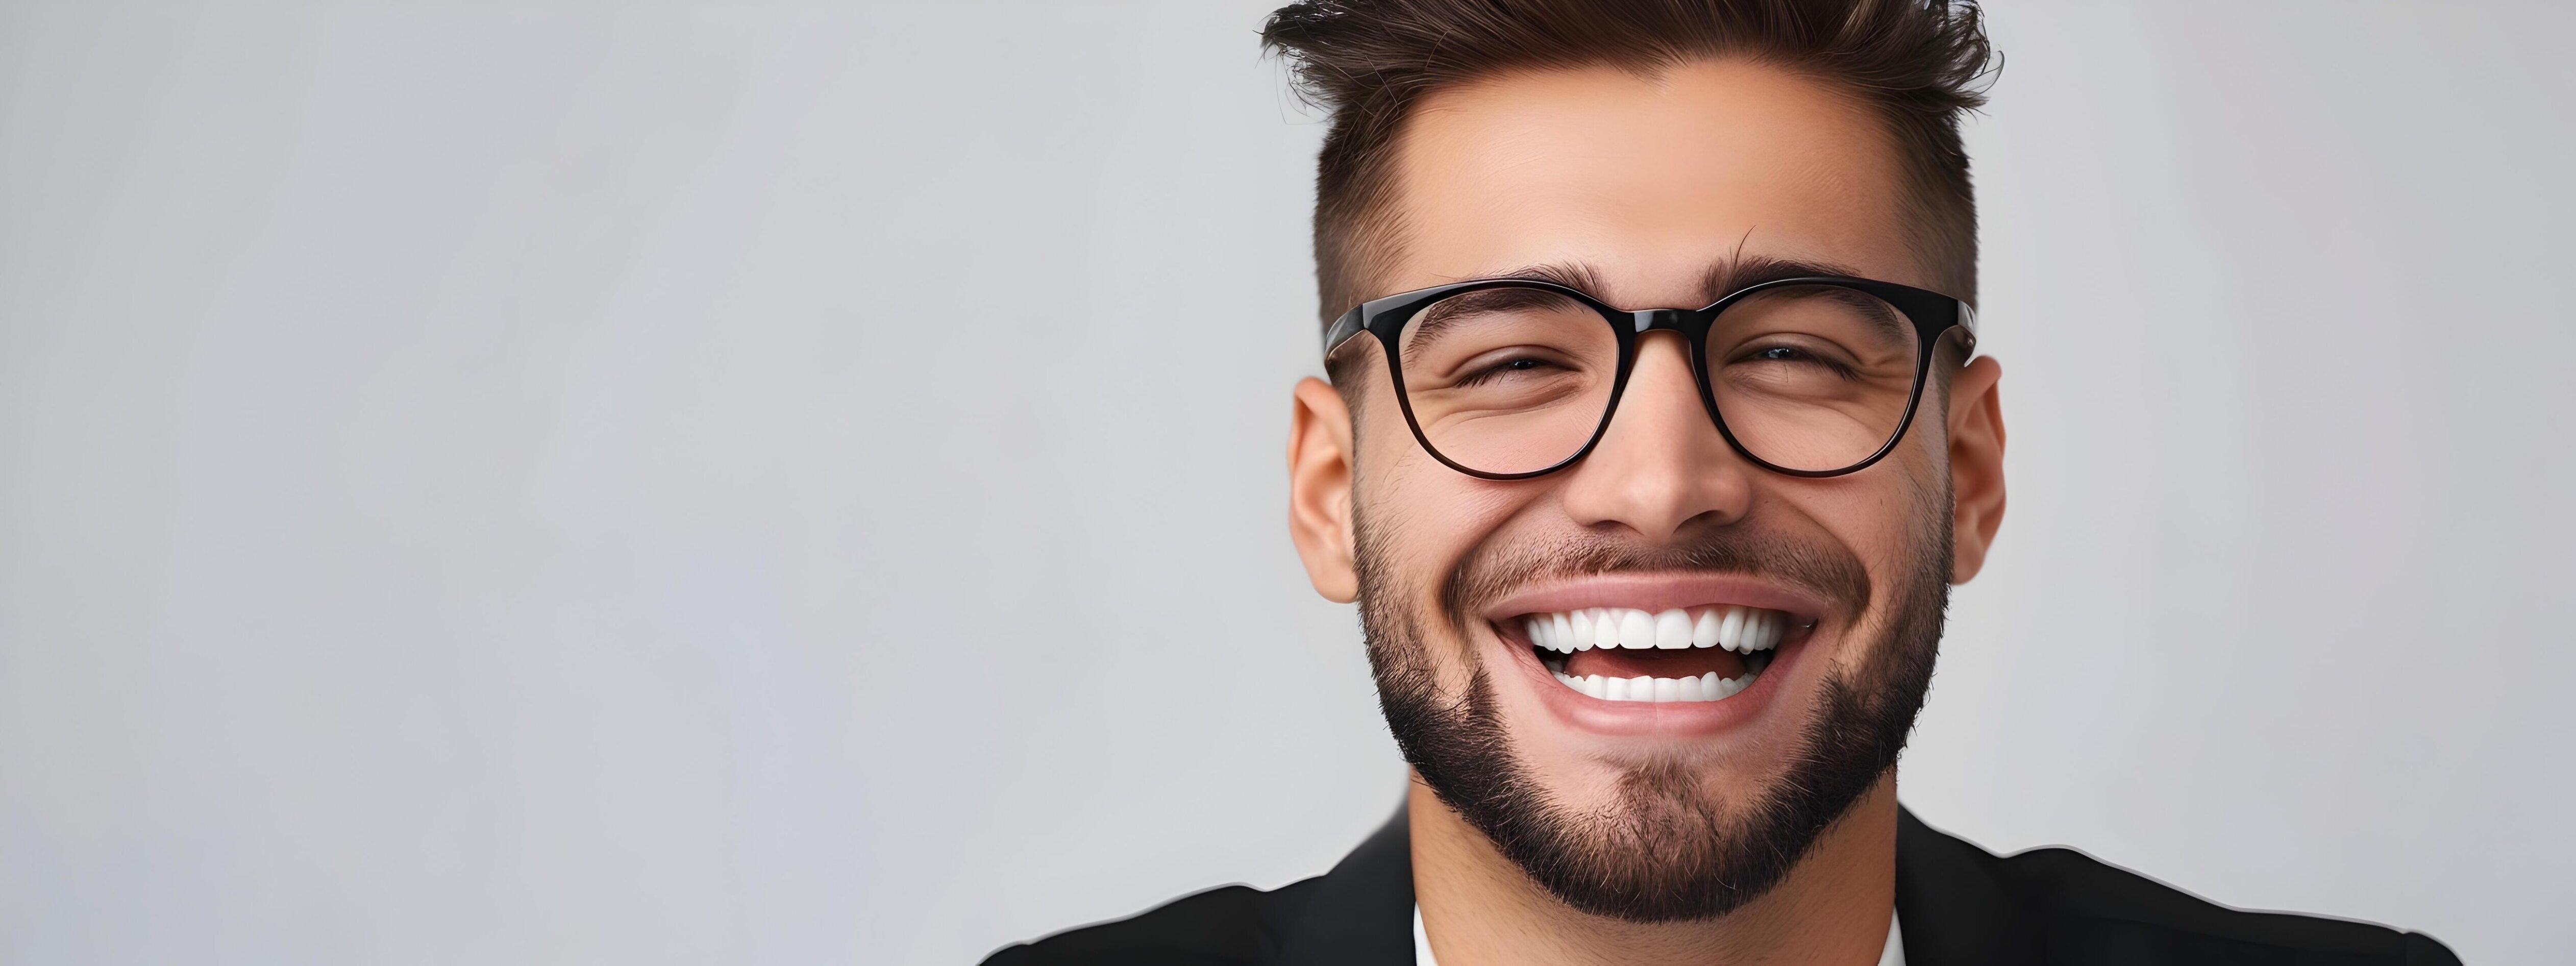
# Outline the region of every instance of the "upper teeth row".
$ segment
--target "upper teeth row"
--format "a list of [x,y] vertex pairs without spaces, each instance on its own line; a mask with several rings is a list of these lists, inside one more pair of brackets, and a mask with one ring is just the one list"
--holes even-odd
[[1776,647],[1788,628],[1788,615],[1778,611],[1740,606],[1717,606],[1691,613],[1681,609],[1668,609],[1659,614],[1631,608],[1597,608],[1527,615],[1526,626],[1532,644],[1566,654],[1594,648],[1669,649],[1718,646],[1744,653]]

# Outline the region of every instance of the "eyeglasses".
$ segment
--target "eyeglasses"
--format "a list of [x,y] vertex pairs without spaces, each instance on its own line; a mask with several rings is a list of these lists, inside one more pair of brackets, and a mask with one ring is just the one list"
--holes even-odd
[[1700,397],[1720,433],[1735,451],[1768,470],[1798,477],[1830,477],[1865,469],[1893,449],[1914,416],[1938,342],[1955,327],[1973,345],[1974,311],[1957,298],[1899,284],[1832,275],[1801,275],[1749,285],[1702,309],[1619,310],[1567,285],[1528,279],[1485,279],[1438,286],[1370,300],[1340,317],[1324,336],[1327,357],[1364,330],[1381,343],[1403,413],[1422,448],[1452,469],[1489,480],[1526,479],[1553,472],[1581,460],[1602,439],[1629,378],[1643,333],[1669,329],[1684,338]]

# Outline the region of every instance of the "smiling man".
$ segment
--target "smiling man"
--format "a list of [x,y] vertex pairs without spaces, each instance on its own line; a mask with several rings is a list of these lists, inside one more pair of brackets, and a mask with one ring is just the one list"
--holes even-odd
[[1957,116],[1977,105],[1990,54],[1973,6],[1916,0],[1338,0],[1282,8],[1264,33],[1333,121],[1319,161],[1316,242],[1330,380],[1297,385],[1290,454],[1292,535],[1318,592],[1358,603],[1385,716],[1414,773],[1406,809],[1329,874],[1268,892],[1233,886],[996,954],[996,963],[2100,963],[2450,963],[2450,953],[2424,936],[2353,922],[2228,910],[2063,849],[2000,858],[1920,824],[1898,805],[1896,762],[1930,683],[1949,587],[1977,574],[2006,507],[1998,363],[1975,355],[1975,216]]

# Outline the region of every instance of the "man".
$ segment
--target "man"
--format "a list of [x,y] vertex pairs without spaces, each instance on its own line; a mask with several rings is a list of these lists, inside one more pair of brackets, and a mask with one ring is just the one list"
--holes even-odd
[[1974,6],[1937,0],[1313,0],[1277,11],[1264,34],[1334,119],[1319,160],[1316,243],[1330,381],[1297,385],[1290,448],[1292,534],[1315,587],[1329,599],[1358,602],[1385,716],[1415,776],[1405,810],[1328,874],[1267,893],[1233,886],[996,954],[992,963],[2147,963],[2456,963],[2430,938],[2362,923],[2228,910],[2063,849],[2000,858],[1918,823],[1897,804],[1895,763],[1929,684],[1949,585],[1976,575],[2005,509],[1997,363],[1974,356],[1975,214],[1956,117],[1979,104],[1990,53]]

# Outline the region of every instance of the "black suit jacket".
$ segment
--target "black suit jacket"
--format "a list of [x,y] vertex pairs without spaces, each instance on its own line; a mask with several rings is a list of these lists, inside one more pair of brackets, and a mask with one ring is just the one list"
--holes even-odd
[[[2335,966],[2459,964],[2450,950],[2426,936],[2361,922],[2228,909],[2067,849],[2046,847],[2003,858],[1925,825],[1904,811],[1899,824],[1896,902],[1908,966],[2024,966],[2028,964],[2194,964]],[[1266,892],[1239,885],[1198,892],[1132,918],[1081,928],[996,952],[986,966],[1117,964],[1124,966],[1239,966],[1399,966],[1413,962],[1413,899],[1406,815],[1400,812],[1328,873]]]

